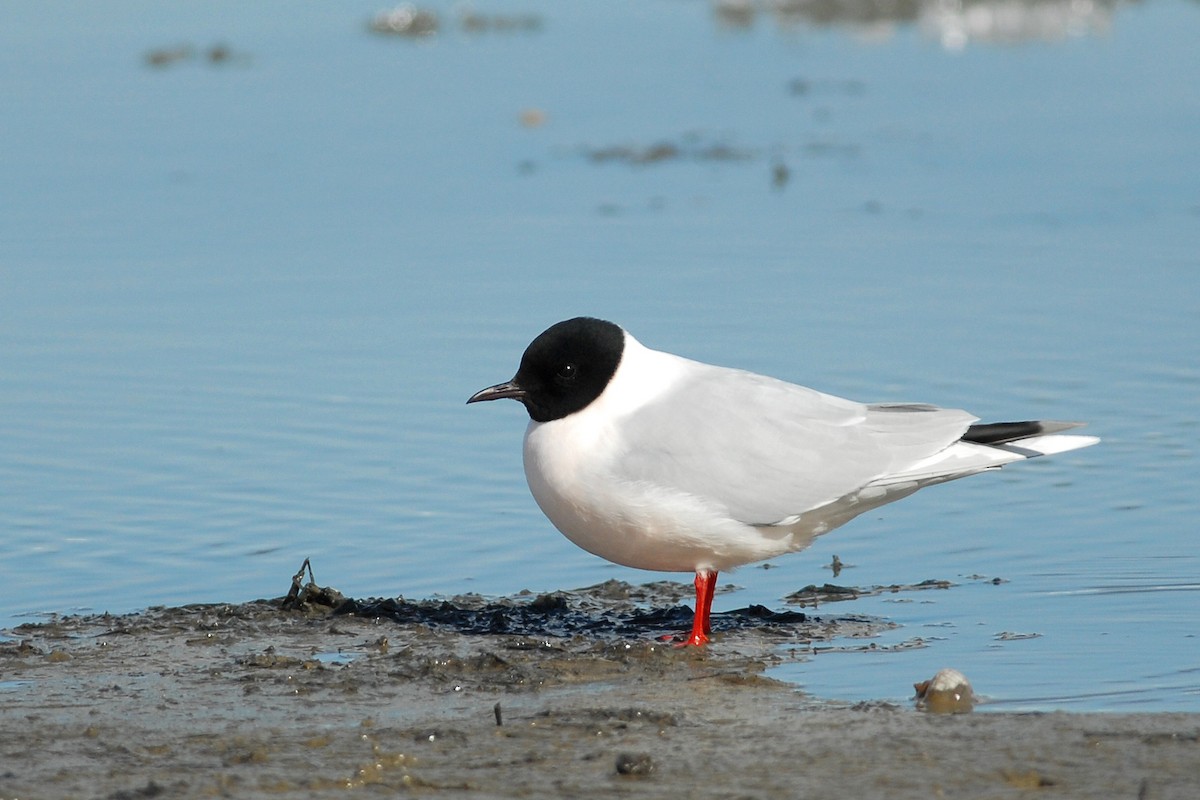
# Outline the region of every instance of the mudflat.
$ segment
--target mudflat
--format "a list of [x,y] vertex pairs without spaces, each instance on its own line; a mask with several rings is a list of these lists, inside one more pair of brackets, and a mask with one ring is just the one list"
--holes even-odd
[[310,584],[288,600],[154,609],[131,615],[72,616],[19,626],[0,647],[0,798],[304,797],[404,792],[422,796],[572,798],[602,796],[693,798],[878,797],[1197,798],[1200,794],[1200,714],[975,713],[942,715],[884,703],[845,706],[819,701],[762,675],[789,641],[803,647],[847,636],[869,636],[876,620],[751,608],[714,617],[715,642],[707,648],[678,648],[658,637],[687,619],[686,586],[664,583],[638,587],[614,582],[578,591],[490,600],[474,596],[432,601],[352,601]]

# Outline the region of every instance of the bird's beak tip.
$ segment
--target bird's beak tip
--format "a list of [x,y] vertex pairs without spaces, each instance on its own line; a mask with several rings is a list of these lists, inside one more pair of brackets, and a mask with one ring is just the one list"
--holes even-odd
[[467,404],[506,398],[521,400],[525,397],[525,390],[512,380],[480,390],[467,400]]

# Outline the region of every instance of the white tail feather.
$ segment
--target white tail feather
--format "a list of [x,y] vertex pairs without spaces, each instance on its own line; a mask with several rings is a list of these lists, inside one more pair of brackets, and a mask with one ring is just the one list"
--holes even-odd
[[1091,436],[1049,434],[1035,436],[1003,444],[985,445],[962,441],[897,473],[881,477],[867,485],[875,487],[884,487],[913,482],[922,485],[937,483],[1000,467],[1013,462],[1044,455],[1055,455],[1099,443],[1099,438]]

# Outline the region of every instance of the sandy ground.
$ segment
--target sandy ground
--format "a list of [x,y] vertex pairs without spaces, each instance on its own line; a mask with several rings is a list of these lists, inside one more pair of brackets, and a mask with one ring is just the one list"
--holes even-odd
[[320,592],[303,596],[299,608],[280,609],[280,601],[159,609],[128,616],[71,617],[20,627],[0,647],[0,798],[294,797],[410,793],[423,796],[575,798],[598,796],[748,798],[832,797],[931,798],[1200,798],[1200,714],[932,714],[886,704],[832,707],[761,675],[787,640],[806,647],[839,636],[869,635],[876,622],[845,615],[774,614],[754,607],[715,618],[716,642],[706,649],[681,649],[655,639],[661,631],[686,627],[685,586],[655,583],[642,588],[613,583],[578,591],[491,601],[471,596],[447,601],[358,603]]

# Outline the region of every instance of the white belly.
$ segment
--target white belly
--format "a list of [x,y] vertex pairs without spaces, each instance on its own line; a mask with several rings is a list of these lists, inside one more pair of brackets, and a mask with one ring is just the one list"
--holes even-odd
[[811,542],[812,536],[792,527],[750,526],[732,519],[724,510],[705,503],[702,499],[666,488],[618,479],[608,467],[615,452],[615,442],[603,433],[574,423],[572,417],[547,423],[531,423],[525,435],[524,464],[529,488],[542,511],[566,537],[581,548],[617,564],[648,570],[689,572],[701,569],[726,570],[802,548]]

